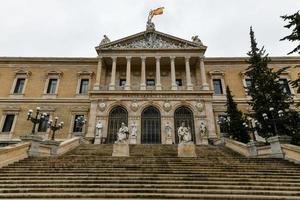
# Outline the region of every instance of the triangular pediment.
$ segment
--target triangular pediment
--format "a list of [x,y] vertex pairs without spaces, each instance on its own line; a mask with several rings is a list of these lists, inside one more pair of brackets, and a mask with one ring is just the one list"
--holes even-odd
[[96,49],[98,50],[113,49],[118,49],[116,50],[123,49],[206,49],[206,48],[198,38],[198,36],[195,41],[190,41],[172,36],[161,32],[155,31],[145,31],[137,34],[120,39],[112,42],[105,36],[106,38],[102,40],[100,44]]

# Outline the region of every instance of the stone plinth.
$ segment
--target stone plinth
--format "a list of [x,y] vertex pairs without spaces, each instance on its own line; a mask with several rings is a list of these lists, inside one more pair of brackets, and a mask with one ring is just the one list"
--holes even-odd
[[166,144],[172,144],[173,143],[172,138],[173,137],[167,137],[165,143]]
[[196,157],[196,155],[195,144],[191,143],[182,143],[178,145],[178,157]]
[[257,142],[253,141],[250,141],[248,144],[250,157],[257,157],[258,154],[257,149]]
[[291,139],[291,137],[289,136],[283,135],[285,136],[280,136],[276,135],[278,136],[274,136],[267,139],[268,142],[270,143],[271,147],[272,154],[271,157],[276,158],[284,158],[284,153],[281,147],[281,144],[285,144],[290,143]]
[[208,145],[208,137],[206,136],[204,136],[200,138],[199,143],[201,145]]
[[101,144],[102,140],[101,142],[101,137],[97,136],[96,135],[94,142],[94,144]]
[[46,140],[41,142],[43,144],[51,147],[51,155],[57,155],[58,148],[61,142],[60,141],[50,140]]
[[112,156],[119,157],[128,157],[129,155],[129,145],[127,144],[113,144],[113,151]]
[[30,148],[28,152],[28,154],[30,157],[34,157],[39,156],[39,147],[43,139],[39,136],[30,134],[31,135],[20,136],[20,139],[24,142],[29,142],[31,143]]
[[130,144],[137,144],[137,136],[131,136],[130,140]]

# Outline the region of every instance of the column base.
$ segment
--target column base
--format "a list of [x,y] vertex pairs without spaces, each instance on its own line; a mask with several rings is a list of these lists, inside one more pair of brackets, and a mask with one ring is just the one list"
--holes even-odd
[[93,90],[100,90],[100,86],[101,85],[95,84],[93,88]]
[[115,90],[115,85],[109,85],[109,90]]
[[96,136],[94,140],[94,144],[101,144],[102,140],[102,138],[98,136]]
[[156,90],[162,90],[162,88],[161,84],[159,84],[155,86],[156,88]]
[[171,90],[178,90],[178,89],[177,85],[172,85]]
[[187,85],[187,90],[193,90],[193,85]]
[[167,137],[165,143],[166,144],[173,144],[172,137]]
[[206,83],[202,85],[202,90],[209,90],[209,85]]
[[129,85],[125,85],[124,90],[131,90],[131,86]]
[[146,90],[146,84],[141,84],[140,86],[140,90]]

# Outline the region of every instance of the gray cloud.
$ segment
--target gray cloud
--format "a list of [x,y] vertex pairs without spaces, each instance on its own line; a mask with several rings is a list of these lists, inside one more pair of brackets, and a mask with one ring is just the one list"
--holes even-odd
[[260,46],[264,45],[271,56],[285,56],[296,44],[278,41],[290,32],[283,28],[284,23],[279,16],[284,14],[295,13],[300,7],[300,1],[294,0],[219,0],[103,0],[1,0],[0,13],[0,56],[97,56],[94,48],[100,41],[103,35],[107,34],[112,40],[131,35],[144,30],[148,12],[152,7],[165,6],[165,13],[161,16],[155,17],[156,30],[186,39],[190,39],[192,35],[198,34],[208,48],[206,56],[245,56],[249,48],[249,28],[251,24],[256,34],[257,40]]

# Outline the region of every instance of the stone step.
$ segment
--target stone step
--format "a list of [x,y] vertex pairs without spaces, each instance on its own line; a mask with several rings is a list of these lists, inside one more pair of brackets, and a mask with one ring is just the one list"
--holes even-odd
[[108,198],[115,199],[128,199],[132,198],[137,199],[245,199],[260,199],[258,200],[267,199],[274,199],[291,200],[295,200],[293,199],[299,200],[299,197],[295,196],[286,196],[282,195],[279,197],[276,195],[269,195],[271,196],[253,194],[249,195],[250,194],[234,194],[230,193],[228,194],[220,193],[222,194],[215,193],[205,194],[185,194],[173,193],[169,194],[153,193],[119,193],[115,192],[116,193],[70,193],[57,193],[59,194],[53,193],[31,193],[17,194],[19,193],[11,194],[0,194],[0,198],[5,199],[9,198],[10,199],[42,199],[68,199],[66,198],[73,199],[85,199],[85,200],[89,198],[93,199],[97,198],[108,199]]

